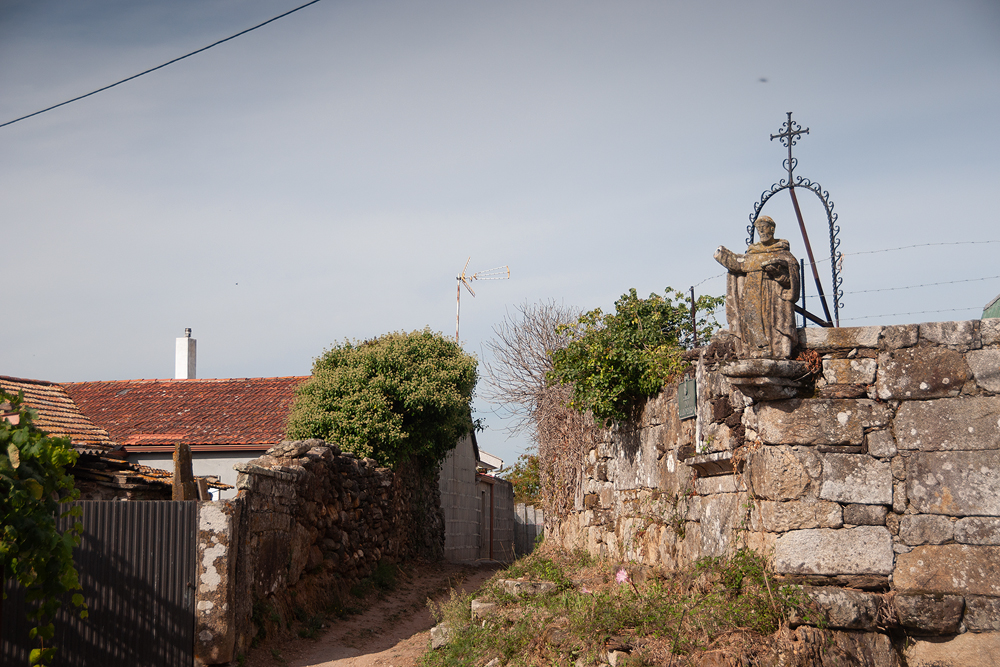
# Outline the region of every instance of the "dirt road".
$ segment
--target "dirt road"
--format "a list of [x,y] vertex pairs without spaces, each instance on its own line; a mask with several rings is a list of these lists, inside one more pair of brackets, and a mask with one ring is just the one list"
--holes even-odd
[[496,571],[495,565],[463,566],[446,563],[419,563],[403,567],[397,579],[397,588],[365,602],[370,605],[363,613],[329,621],[326,630],[315,640],[299,639],[267,644],[253,651],[247,664],[251,667],[414,667],[429,647],[429,630],[435,624],[427,605],[427,598],[438,600],[447,599],[450,589],[474,591]]

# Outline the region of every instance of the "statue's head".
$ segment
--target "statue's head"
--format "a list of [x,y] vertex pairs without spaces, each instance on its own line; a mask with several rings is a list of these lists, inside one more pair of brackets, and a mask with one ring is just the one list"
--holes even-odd
[[773,240],[776,225],[772,218],[768,216],[759,216],[754,223],[755,228],[760,236],[760,241],[766,243]]

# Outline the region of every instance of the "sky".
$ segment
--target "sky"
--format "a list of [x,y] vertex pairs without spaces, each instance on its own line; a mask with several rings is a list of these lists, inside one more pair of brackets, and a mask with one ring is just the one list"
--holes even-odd
[[[610,307],[630,287],[644,295],[670,287],[720,296],[726,284],[712,255],[719,244],[742,252],[753,205],[784,173],[785,148],[774,140],[789,112],[808,132],[795,147],[796,173],[822,185],[839,215],[844,327],[975,318],[1000,291],[1000,122],[1000,4],[993,1],[775,2],[353,2],[324,0],[274,23],[111,90],[0,129],[0,222],[5,305],[0,332],[0,375],[61,381],[173,378],[174,340],[189,326],[198,342],[199,378],[308,375],[314,358],[340,341],[427,327],[454,336],[456,279],[469,257],[468,273],[507,265],[511,279],[476,283],[461,299],[461,344],[485,362],[494,327],[523,305],[546,300],[585,310]],[[283,0],[0,0],[0,123],[76,97],[215,42],[302,4]],[[819,197],[801,190],[798,195],[826,293],[830,294],[829,229]],[[504,420],[479,396],[474,409],[487,425],[479,446],[511,462],[531,443],[523,436],[507,437]],[[798,258],[805,255],[788,195],[780,192],[764,207]]]

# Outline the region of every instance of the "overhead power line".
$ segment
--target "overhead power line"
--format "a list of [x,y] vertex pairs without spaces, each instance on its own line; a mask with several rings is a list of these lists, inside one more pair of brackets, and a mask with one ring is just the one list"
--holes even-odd
[[321,0],[311,0],[311,1],[290,10],[247,29],[162,64],[93,91],[6,122],[0,124],[0,128],[13,124],[83,99],[112,88],[168,66],[246,34],[319,2]]

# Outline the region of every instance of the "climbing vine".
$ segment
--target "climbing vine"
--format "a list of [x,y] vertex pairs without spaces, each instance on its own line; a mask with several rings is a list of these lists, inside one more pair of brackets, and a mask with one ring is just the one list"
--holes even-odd
[[[68,531],[60,532],[56,524],[57,517],[80,516],[79,508],[66,510],[59,505],[80,496],[66,468],[74,464],[78,456],[66,438],[49,437],[33,425],[36,413],[23,404],[23,394],[13,396],[0,391],[0,527],[0,570],[5,578],[15,579],[26,591],[27,617],[34,624],[29,637],[39,645],[30,652],[30,665],[50,665],[55,653],[55,647],[46,645],[54,636],[53,618],[66,594],[81,589],[78,573],[72,561],[73,548],[78,544],[82,526],[78,521]],[[85,619],[87,611],[82,594],[77,592],[70,598]]]

